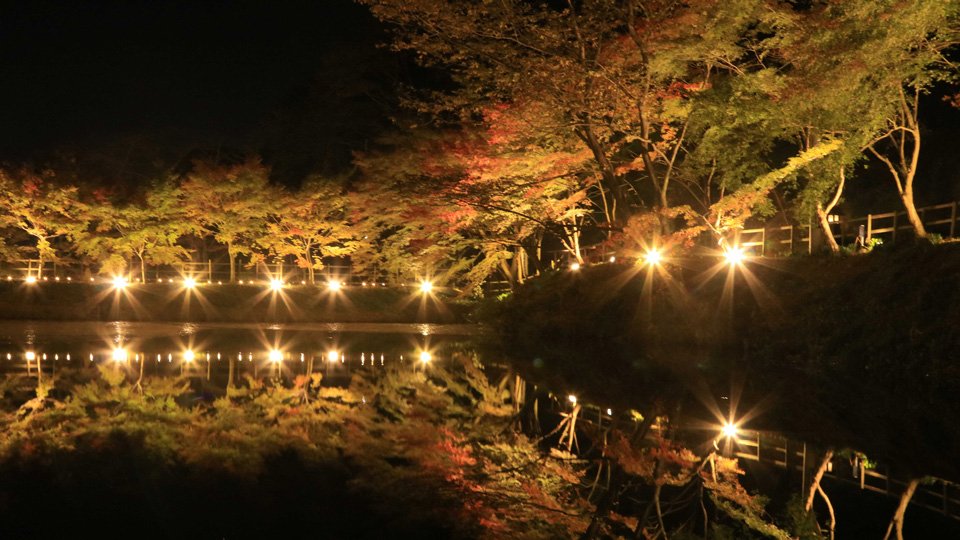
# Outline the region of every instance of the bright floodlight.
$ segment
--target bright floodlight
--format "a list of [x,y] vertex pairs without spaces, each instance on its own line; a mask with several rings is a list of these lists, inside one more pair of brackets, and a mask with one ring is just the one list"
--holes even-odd
[[729,264],[734,265],[740,264],[744,260],[745,256],[743,249],[739,248],[731,248],[725,251],[724,256]]
[[339,353],[335,350],[330,350],[332,351],[328,351],[327,356],[328,361],[332,363],[337,361],[339,357]]
[[124,348],[118,347],[113,349],[112,354],[112,359],[116,362],[125,362],[128,358],[128,352]]
[[569,267],[571,271],[579,271],[581,268],[581,264],[578,262],[573,262]]
[[26,351],[25,356],[26,360],[31,361],[35,360],[36,356],[36,355],[34,351]]
[[429,363],[432,359],[432,354],[427,351],[421,351],[419,354],[419,358],[420,362],[424,364]]
[[128,283],[127,279],[121,276],[115,276],[112,281],[114,288],[121,289],[125,288]]
[[271,363],[279,363],[283,360],[283,355],[281,351],[274,349],[269,352],[268,358]]
[[37,283],[37,277],[32,275],[26,277],[25,282],[28,284],[33,284]]
[[184,287],[188,289],[194,289],[197,285],[197,283],[195,279],[191,277],[189,277],[184,279],[183,284],[184,282]]
[[420,281],[419,289],[421,293],[427,294],[431,292],[433,288],[432,282],[426,280]]
[[191,350],[187,349],[189,350],[184,351],[183,356],[183,360],[188,363],[194,362],[195,358],[195,353]]
[[270,286],[271,284],[271,289],[274,291],[279,291],[283,288],[284,284],[284,282],[280,279],[278,279],[274,278],[276,279],[271,279]]
[[728,422],[721,427],[721,432],[722,436],[728,438],[732,438],[736,436],[738,432],[736,425]]
[[644,255],[644,259],[648,265],[655,265],[661,262],[662,256],[660,252],[656,249],[651,249]]
[[571,404],[576,405],[578,401],[578,398],[574,395],[570,394],[572,395],[568,395],[568,400]]
[[327,289],[331,292],[336,292],[341,290],[343,285],[341,281],[335,279],[327,281]]

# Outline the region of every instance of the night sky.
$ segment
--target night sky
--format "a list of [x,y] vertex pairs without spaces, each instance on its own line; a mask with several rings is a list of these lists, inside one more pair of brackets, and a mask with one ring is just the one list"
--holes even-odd
[[[222,2],[218,1],[28,1],[0,3],[0,163],[46,165],[73,171],[80,181],[139,186],[198,157],[260,155],[272,167],[276,181],[296,186],[307,174],[349,175],[353,151],[368,148],[399,114],[396,102],[398,84],[418,81],[412,63],[377,45],[390,41],[387,32],[364,8],[348,0]],[[954,150],[960,135],[960,114],[935,95],[928,98],[922,108],[926,132],[917,193],[922,205],[960,198],[960,154]],[[862,171],[857,213],[899,205],[885,171]]]
[[255,2],[178,1],[174,2],[133,1],[5,2],[0,13],[0,66],[3,82],[0,86],[0,160],[44,159],[55,153],[89,161],[92,154],[157,154],[142,158],[170,162],[198,149],[260,152],[294,177],[314,167],[335,172],[343,168],[353,147],[364,145],[384,124],[389,113],[391,88],[395,86],[396,60],[375,45],[386,39],[378,24],[364,8],[346,0]]

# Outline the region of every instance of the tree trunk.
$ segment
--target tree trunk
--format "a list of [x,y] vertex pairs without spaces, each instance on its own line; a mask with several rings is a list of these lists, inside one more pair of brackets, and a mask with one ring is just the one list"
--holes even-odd
[[845,184],[845,170],[842,164],[839,170],[839,180],[837,189],[832,199],[824,209],[818,200],[816,210],[819,223],[829,247],[833,253],[839,253],[839,246],[836,241],[830,228],[828,216],[838,203],[842,195]]
[[889,540],[893,531],[896,530],[896,540],[903,540],[903,534],[902,532],[905,512],[909,503],[919,484],[919,479],[913,479],[907,485],[900,499],[900,502],[884,536],[884,540]]
[[927,232],[923,223],[916,209],[913,196],[912,183],[907,183],[904,190],[903,194],[901,194],[901,199],[906,210],[908,219],[912,227],[917,238],[927,238]]
[[141,281],[142,283],[146,283],[145,272],[145,262],[143,256],[138,254],[138,257],[140,261],[140,271]]
[[811,482],[808,496],[805,505],[805,511],[810,512],[812,508],[815,495],[822,479],[834,454],[834,450],[831,448],[826,451],[816,472]]
[[236,256],[233,249],[231,244],[227,244],[229,260],[230,270],[230,277],[229,279],[231,283],[236,282]]
[[818,202],[816,209],[817,220],[826,242],[832,253],[838,253],[840,250],[839,246],[831,230],[827,213]]
[[580,137],[590,150],[598,166],[604,183],[613,196],[614,203],[610,213],[614,224],[619,222],[619,214],[628,211],[628,202],[623,188],[618,179],[613,165],[606,154],[606,150],[591,128],[589,118],[579,118],[585,125],[579,132]]

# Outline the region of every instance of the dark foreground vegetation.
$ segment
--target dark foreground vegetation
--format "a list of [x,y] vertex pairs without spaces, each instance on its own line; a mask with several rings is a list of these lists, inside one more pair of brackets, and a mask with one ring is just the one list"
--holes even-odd
[[533,281],[499,306],[499,322],[506,348],[531,378],[548,381],[553,388],[566,388],[585,399],[648,412],[692,413],[706,409],[746,421],[748,427],[786,432],[799,439],[829,447],[852,447],[890,464],[903,475],[960,478],[960,471],[954,458],[960,446],[960,401],[960,337],[955,330],[960,324],[960,244],[922,245],[853,257],[747,261],[742,267],[716,266],[714,259],[674,260],[656,268],[622,265],[605,265],[551,275]]

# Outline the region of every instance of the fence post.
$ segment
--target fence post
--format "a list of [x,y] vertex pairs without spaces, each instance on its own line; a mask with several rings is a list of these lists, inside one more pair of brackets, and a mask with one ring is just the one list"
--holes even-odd
[[957,201],[953,201],[951,208],[951,215],[950,234],[949,232],[950,237],[954,237],[955,233],[956,226],[957,220],[957,209],[958,205]]
[[867,224],[866,241],[869,243],[872,238],[872,231],[873,227],[872,220],[872,214],[868,214],[867,217]]
[[895,245],[897,235],[898,221],[898,212],[894,210],[893,215],[893,227],[891,243]]

